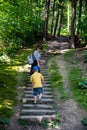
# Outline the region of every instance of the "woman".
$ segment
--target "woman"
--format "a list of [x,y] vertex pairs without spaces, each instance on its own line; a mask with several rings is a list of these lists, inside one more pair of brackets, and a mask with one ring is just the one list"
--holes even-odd
[[40,72],[40,60],[41,56],[40,53],[42,49],[42,46],[38,45],[36,49],[33,54],[34,60],[34,62],[31,66],[30,76],[32,73],[33,75],[33,68],[34,66],[38,66],[38,72]]

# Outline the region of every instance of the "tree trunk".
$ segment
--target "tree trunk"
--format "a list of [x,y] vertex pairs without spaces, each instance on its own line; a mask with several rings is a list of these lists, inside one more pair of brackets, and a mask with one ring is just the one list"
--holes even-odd
[[55,5],[55,0],[54,0],[53,7],[53,13],[51,26],[51,36],[53,32],[54,21],[54,17]]
[[77,0],[72,0],[72,14],[71,27],[71,33],[70,44],[70,48],[75,48],[75,29],[76,15],[76,10]]
[[58,12],[57,13],[55,26],[54,31],[54,35],[53,35],[55,38],[57,28],[59,15],[59,9],[58,7]]
[[69,33],[70,29],[70,4],[69,0],[68,0],[67,5],[67,30]]
[[45,16],[44,29],[43,37],[43,41],[46,41],[47,39],[48,26],[49,14],[49,12],[50,0],[46,0],[45,3]]
[[79,9],[78,22],[78,26],[77,31],[77,35],[79,35],[80,31],[79,33],[80,30],[81,20],[82,8],[82,4],[83,0],[79,0]]
[[[36,20],[39,21],[41,16],[41,13],[38,9],[36,12]],[[40,4],[41,0],[37,0],[36,2],[36,6],[39,8],[40,8]],[[40,30],[39,31],[40,27],[40,23],[39,25],[38,23],[36,31],[39,32]]]
[[63,3],[62,1],[61,6],[59,17],[58,28],[58,37],[60,35],[61,27],[63,14]]

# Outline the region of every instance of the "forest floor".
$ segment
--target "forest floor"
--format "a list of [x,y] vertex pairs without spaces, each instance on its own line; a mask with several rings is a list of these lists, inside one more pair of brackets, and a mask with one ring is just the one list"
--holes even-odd
[[[61,102],[60,98],[58,95],[56,102],[57,108],[58,106],[58,111],[60,114],[61,118],[61,122],[63,122],[63,126],[61,126],[61,130],[85,130],[87,129],[83,127],[81,123],[81,121],[83,118],[87,113],[87,112],[84,111],[78,104],[74,99],[72,95],[72,92],[70,91],[70,87],[68,79],[68,70],[67,66],[70,64],[64,60],[64,56],[62,53],[61,55],[57,55],[56,58],[56,64],[58,65],[60,73],[63,79],[63,81],[65,88],[64,88],[67,94],[68,95],[69,95],[68,99],[65,100],[65,102]],[[46,128],[46,129],[41,127],[41,126],[38,125],[40,124],[33,124],[32,126],[32,124],[26,127],[23,126],[18,123],[17,119],[17,115],[19,112],[21,106],[19,102],[15,108],[14,112],[15,112],[14,116],[11,118],[9,128],[8,126],[8,130],[17,130],[15,129],[20,130],[58,130],[58,128]],[[55,49],[57,45],[60,46],[59,43],[55,42],[54,43],[53,45],[53,42],[48,42],[48,43],[50,47],[50,48],[55,50]],[[86,65],[81,62],[80,61],[79,67],[82,68],[85,73],[83,73],[83,74],[87,73],[87,69]],[[76,58],[75,56],[79,56],[80,59],[82,59],[81,51],[77,51],[76,54],[77,55],[74,55],[73,59],[70,60],[74,60]],[[18,75],[18,81],[22,81],[23,80],[23,76],[22,75]],[[20,101],[21,94],[21,90],[20,92],[17,93],[19,93],[19,97],[18,97]],[[66,43],[64,43],[65,47],[66,49]],[[54,49],[52,46],[55,44],[55,45]],[[61,44],[63,44],[62,41]]]

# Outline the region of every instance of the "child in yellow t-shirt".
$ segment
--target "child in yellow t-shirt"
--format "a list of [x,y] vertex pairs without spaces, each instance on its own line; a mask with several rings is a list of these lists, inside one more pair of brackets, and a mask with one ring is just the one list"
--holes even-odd
[[36,106],[37,102],[37,98],[39,95],[39,101],[41,101],[41,99],[43,92],[43,85],[42,85],[44,81],[44,78],[42,74],[38,72],[39,68],[38,70],[38,66],[34,66],[33,69],[34,73],[31,75],[30,80],[32,83],[33,91],[34,99],[34,103]]

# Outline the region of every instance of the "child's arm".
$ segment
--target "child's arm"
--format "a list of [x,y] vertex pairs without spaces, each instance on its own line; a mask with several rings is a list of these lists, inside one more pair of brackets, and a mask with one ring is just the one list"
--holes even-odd
[[44,77],[42,76],[41,81],[43,84],[44,80]]
[[31,85],[33,89],[33,84],[32,77],[31,75],[30,79]]

